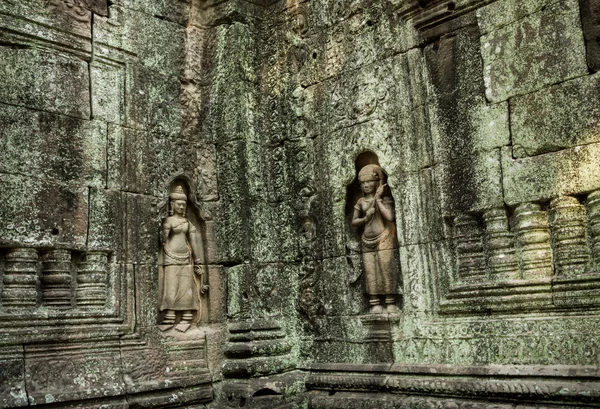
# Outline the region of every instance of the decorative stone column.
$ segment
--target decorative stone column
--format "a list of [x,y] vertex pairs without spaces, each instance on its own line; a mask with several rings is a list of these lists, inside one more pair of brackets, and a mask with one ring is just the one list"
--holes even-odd
[[506,211],[503,207],[498,207],[490,210],[484,213],[483,217],[485,224],[488,266],[490,270],[492,280],[509,280],[519,278],[519,268],[518,261],[515,256],[514,236],[509,230],[509,226]]
[[596,269],[600,269],[600,190],[596,190],[588,195],[586,203],[589,230],[591,238],[591,254],[593,263]]
[[41,277],[42,291],[42,305],[50,308],[65,309],[72,307],[71,292],[71,284],[72,280],[71,273],[71,250],[56,249],[45,252],[42,257],[42,273]]
[[[227,397],[227,401],[217,402],[216,407],[282,407],[285,389],[292,388],[297,379],[292,376],[286,377],[285,374],[295,367],[295,359],[291,353],[292,344],[281,325],[275,319],[269,318],[258,319],[228,323],[229,336],[224,347],[225,360],[222,366],[222,371],[225,378],[221,386],[222,396]],[[269,397],[269,404],[265,405],[265,397]]]
[[37,270],[38,254],[35,248],[15,248],[9,250],[6,256],[2,295],[2,307],[6,310],[15,310],[36,308],[37,302]]
[[107,292],[108,252],[100,250],[92,250],[87,252],[84,259],[78,266],[77,277],[76,304],[79,309],[90,310],[99,310],[105,307]]
[[482,281],[485,277],[486,268],[485,263],[485,257],[481,229],[477,221],[472,215],[458,215],[454,220],[454,238],[457,251],[458,265],[458,274],[461,281],[470,282],[475,282]]
[[242,378],[251,377],[257,374],[272,374],[284,372],[293,366],[293,360],[290,356],[291,344],[281,326],[274,319],[259,319],[250,321],[236,322],[228,324],[229,335],[224,352],[227,359],[222,367],[223,373],[226,377]]
[[523,203],[518,206],[515,211],[517,235],[521,253],[520,254],[521,263],[524,279],[530,279],[549,276],[553,275],[552,256],[552,251],[550,243],[550,232],[548,221],[547,213],[541,210],[540,205],[532,203]]
[[565,276],[568,275],[575,275],[584,273],[588,265],[590,257],[586,237],[585,210],[576,198],[568,196],[565,196],[554,199],[550,204],[550,221],[552,230],[554,262],[557,275]]

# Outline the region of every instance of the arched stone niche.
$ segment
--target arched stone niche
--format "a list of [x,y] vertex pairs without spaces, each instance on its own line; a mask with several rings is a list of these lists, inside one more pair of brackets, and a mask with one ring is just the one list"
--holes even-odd
[[159,220],[160,224],[158,266],[158,288],[157,295],[158,323],[162,331],[174,327],[184,333],[191,325],[210,322],[209,271],[209,244],[212,239],[207,225],[211,218],[198,202],[192,188],[194,184],[191,178],[182,172],[170,178],[166,185],[164,198],[159,207]]
[[347,257],[350,267],[350,283],[355,285],[361,283],[369,313],[379,314],[388,313],[392,314],[399,313],[402,305],[400,268],[396,224],[396,213],[392,190],[388,184],[388,175],[380,165],[377,155],[369,150],[357,155],[355,162],[355,176],[352,182],[346,186],[346,200],[345,211],[348,241],[347,248]]

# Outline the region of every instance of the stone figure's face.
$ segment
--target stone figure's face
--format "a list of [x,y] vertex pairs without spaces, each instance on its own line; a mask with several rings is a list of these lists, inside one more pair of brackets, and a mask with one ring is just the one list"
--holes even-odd
[[172,202],[171,201],[173,212],[176,214],[181,215],[185,215],[187,204],[185,200],[176,200]]
[[360,182],[361,187],[362,191],[366,194],[374,193],[377,187],[378,181],[376,180],[367,180],[369,181],[364,181]]

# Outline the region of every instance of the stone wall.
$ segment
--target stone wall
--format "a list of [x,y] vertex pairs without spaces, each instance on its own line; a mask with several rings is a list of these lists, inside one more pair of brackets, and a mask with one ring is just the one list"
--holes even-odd
[[[592,0],[436,0],[426,1],[324,0],[294,1],[206,0],[116,1],[4,0],[0,5],[0,156],[0,179],[4,199],[0,203],[0,319],[4,327],[0,341],[0,407],[277,407],[520,408],[599,407],[600,377],[600,183],[597,93],[599,3]],[[209,287],[191,328],[183,331],[158,325],[160,230],[174,182],[183,182],[204,241],[203,280]],[[369,314],[359,239],[350,222],[359,190],[356,171],[367,162],[380,164],[395,202],[399,314]]]

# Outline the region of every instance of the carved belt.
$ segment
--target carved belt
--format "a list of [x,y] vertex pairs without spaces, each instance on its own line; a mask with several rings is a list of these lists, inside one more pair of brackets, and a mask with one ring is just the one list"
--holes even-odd
[[163,250],[166,256],[171,259],[178,264],[188,264],[190,260],[190,254],[189,252],[184,254],[176,254],[169,251],[165,246]]
[[381,234],[373,238],[368,238],[362,237],[362,242],[365,247],[370,248],[375,248],[390,235],[390,231],[386,229],[381,233]]

